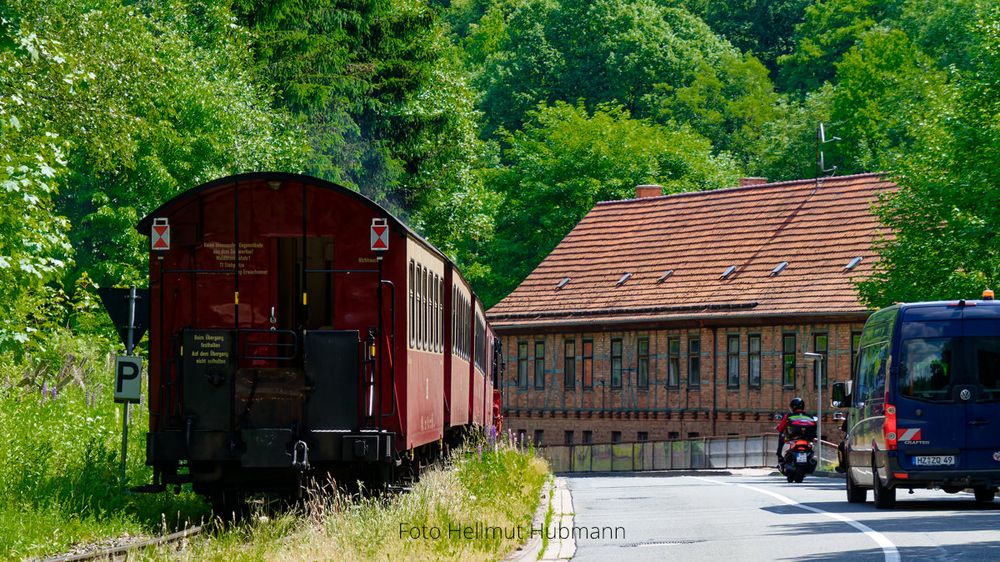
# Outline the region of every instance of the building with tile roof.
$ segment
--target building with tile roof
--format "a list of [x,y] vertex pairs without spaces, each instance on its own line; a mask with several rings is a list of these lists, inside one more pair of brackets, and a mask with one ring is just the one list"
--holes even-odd
[[[879,195],[896,187],[875,173],[858,175],[772,183],[752,177],[736,188],[662,196],[659,186],[638,186],[636,199],[598,203],[512,293],[487,312],[496,330],[503,337],[508,366],[504,400],[508,426],[546,444],[626,441],[772,431],[774,413],[784,411],[792,397],[802,396],[815,411],[818,372],[828,382],[848,379],[858,336],[869,311],[859,302],[854,283],[873,271],[872,243],[882,232],[871,210]],[[807,360],[803,353],[813,351],[825,355],[822,361]]]

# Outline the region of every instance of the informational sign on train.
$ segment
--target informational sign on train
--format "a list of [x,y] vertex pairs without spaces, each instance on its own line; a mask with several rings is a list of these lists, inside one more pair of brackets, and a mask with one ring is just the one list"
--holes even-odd
[[199,332],[191,334],[191,339],[188,347],[191,359],[194,365],[201,366],[226,366],[230,361],[230,351],[231,347],[229,334],[224,332]]
[[142,360],[140,357],[126,356],[117,356],[115,369],[116,377],[114,399],[115,403],[137,403],[140,401],[141,389],[141,380]]
[[371,225],[371,234],[370,238],[371,242],[371,250],[376,251],[384,251],[388,250],[389,240],[387,220],[383,218],[373,218]]

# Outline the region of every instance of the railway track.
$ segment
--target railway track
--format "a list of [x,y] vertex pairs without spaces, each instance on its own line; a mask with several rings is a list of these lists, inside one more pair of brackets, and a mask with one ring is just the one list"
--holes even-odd
[[97,549],[85,552],[65,555],[42,559],[45,562],[75,562],[95,560],[124,560],[130,552],[147,548],[179,542],[201,533],[209,527],[203,524],[167,535],[139,541],[130,542],[112,547]]

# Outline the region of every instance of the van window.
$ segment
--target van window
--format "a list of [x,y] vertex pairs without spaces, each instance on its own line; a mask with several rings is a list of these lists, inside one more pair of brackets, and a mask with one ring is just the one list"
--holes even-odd
[[855,405],[860,407],[865,403],[875,400],[884,400],[885,394],[885,365],[888,349],[887,342],[866,347],[861,350],[859,356],[858,381],[858,389],[855,394]]
[[899,390],[902,395],[930,401],[950,401],[953,373],[952,364],[954,343],[952,338],[917,338],[904,341],[901,355],[902,365],[899,380]]
[[973,357],[975,358],[976,378],[981,387],[986,399],[993,400],[1000,400],[1000,337],[977,337],[972,339]]

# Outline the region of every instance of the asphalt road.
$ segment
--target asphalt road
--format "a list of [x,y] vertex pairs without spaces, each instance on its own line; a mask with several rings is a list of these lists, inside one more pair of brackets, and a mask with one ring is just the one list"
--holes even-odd
[[875,510],[869,491],[867,504],[847,504],[842,479],[809,476],[803,484],[788,484],[783,477],[769,475],[762,471],[746,471],[736,474],[703,473],[692,475],[673,475],[669,473],[566,477],[574,505],[576,530],[593,536],[576,538],[577,560],[677,560],[688,561],[769,560],[848,561],[933,560],[1000,560],[1000,498],[991,504],[977,504],[969,493],[950,495],[940,491],[898,491],[895,510]]

